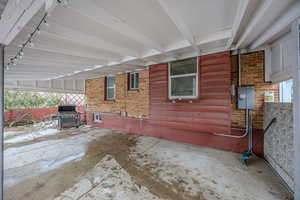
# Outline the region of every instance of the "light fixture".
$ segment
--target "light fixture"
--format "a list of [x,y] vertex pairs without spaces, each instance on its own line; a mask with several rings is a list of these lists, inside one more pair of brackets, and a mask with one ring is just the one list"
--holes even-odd
[[33,36],[34,38],[35,33],[40,34],[40,27],[42,24],[43,22],[46,26],[50,26],[49,25],[46,20],[46,18],[48,15],[48,13],[45,13],[43,17],[40,21],[37,26],[33,25],[34,31],[32,33],[28,34],[28,38],[24,44],[18,45],[19,49],[14,57],[10,58],[10,62],[7,63],[6,67],[7,71],[11,65],[16,65],[18,60],[22,59],[24,55],[24,48],[28,45],[29,47],[33,47],[34,45],[33,41],[32,43]]
[[34,47],[34,43],[31,41],[29,41],[28,45],[29,43],[29,47]]
[[58,3],[64,6],[67,6],[69,2],[67,1],[69,0],[57,0]]
[[48,22],[47,24],[47,22],[44,18],[44,21],[43,21],[46,26],[49,27],[50,26]]

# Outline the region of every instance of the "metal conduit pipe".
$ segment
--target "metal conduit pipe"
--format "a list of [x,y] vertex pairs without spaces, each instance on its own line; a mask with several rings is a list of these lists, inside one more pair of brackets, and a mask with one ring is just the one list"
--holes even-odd
[[249,122],[251,118],[251,113],[247,108],[246,111],[246,130],[244,134],[240,136],[232,135],[221,133],[213,133],[213,135],[226,137],[235,138],[243,138],[247,136],[249,132],[250,126],[249,127]]
[[253,137],[252,126],[252,117],[251,112],[250,110],[249,121],[249,131],[248,146],[248,151],[251,152],[252,152],[252,148],[253,144],[252,145],[253,141]]

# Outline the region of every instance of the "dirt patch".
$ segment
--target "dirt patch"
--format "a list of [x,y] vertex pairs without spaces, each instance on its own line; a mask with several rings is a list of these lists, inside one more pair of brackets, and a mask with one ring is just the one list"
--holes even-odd
[[[150,192],[162,199],[183,200],[204,200],[203,195],[200,193],[195,196],[191,196],[188,192],[184,191],[180,185],[184,183],[184,180],[178,180],[177,182],[169,183],[162,181],[159,177],[158,173],[154,173],[152,169],[158,166],[154,165],[140,167],[135,160],[129,156],[131,151],[135,146],[139,136],[128,134],[124,134],[116,131],[111,134],[103,136],[98,139],[91,142],[88,146],[88,150],[85,156],[79,161],[68,163],[59,168],[22,182],[10,188],[5,191],[5,199],[10,200],[41,200],[55,197],[74,185],[78,181],[80,177],[84,175],[96,165],[101,159],[107,155],[111,155],[129,174],[137,185],[147,187]],[[47,139],[58,139],[61,135],[56,135],[54,136],[48,136]],[[46,140],[44,138],[40,140]]]

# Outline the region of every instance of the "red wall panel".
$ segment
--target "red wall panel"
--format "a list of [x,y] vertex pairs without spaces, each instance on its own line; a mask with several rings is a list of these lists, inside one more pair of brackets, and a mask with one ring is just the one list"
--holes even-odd
[[[222,53],[213,55],[203,56],[199,58],[199,98],[183,101],[179,100],[173,101],[168,99],[168,63],[150,66],[149,70],[150,76],[150,115],[151,123],[160,126],[183,130],[205,132],[210,132],[230,133],[231,119],[231,103],[230,89],[231,79],[230,75],[231,73],[230,56],[229,52]],[[212,67],[215,70],[207,70]]]

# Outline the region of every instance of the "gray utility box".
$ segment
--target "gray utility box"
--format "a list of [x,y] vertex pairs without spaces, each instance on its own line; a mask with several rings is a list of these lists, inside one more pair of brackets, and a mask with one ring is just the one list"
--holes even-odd
[[255,87],[239,87],[238,90],[238,109],[246,109],[253,110],[255,107]]

